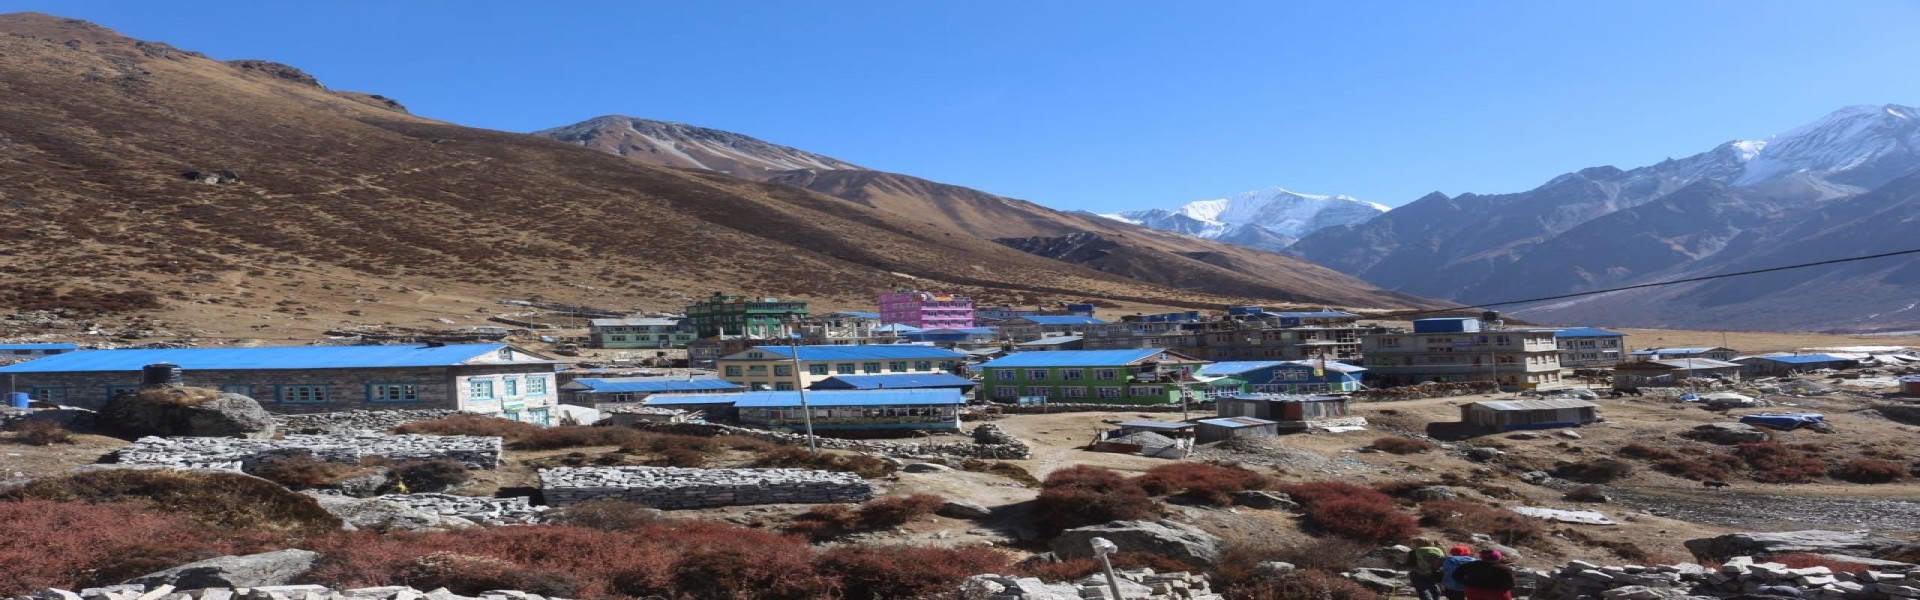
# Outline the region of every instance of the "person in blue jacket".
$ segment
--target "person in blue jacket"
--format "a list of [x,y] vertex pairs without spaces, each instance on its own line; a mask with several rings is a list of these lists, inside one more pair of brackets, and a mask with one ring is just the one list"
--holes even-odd
[[1449,600],[1464,600],[1466,596],[1466,586],[1455,578],[1455,573],[1460,566],[1476,561],[1473,551],[1469,546],[1459,545],[1449,549],[1447,557],[1441,561],[1442,585],[1442,593]]

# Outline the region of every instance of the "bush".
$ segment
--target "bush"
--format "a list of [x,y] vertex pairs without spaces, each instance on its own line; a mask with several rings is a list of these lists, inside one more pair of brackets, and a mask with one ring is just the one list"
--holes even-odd
[[[674,450],[706,452],[718,451],[722,445],[716,438],[691,435],[634,431],[639,435],[622,443],[622,450],[629,452],[647,452],[662,453]],[[767,448],[768,446],[745,444],[752,447]],[[754,439],[740,436],[732,436],[741,439]],[[796,448],[786,448],[790,450],[799,450]]]
[[492,436],[511,441],[526,438],[541,430],[539,426],[531,424],[494,417],[462,413],[438,419],[409,422],[394,428],[394,433],[405,434]]
[[1630,475],[1634,472],[1633,464],[1614,459],[1602,458],[1593,460],[1569,464],[1554,469],[1554,475],[1563,478],[1584,483],[1609,483]]
[[1422,503],[1419,508],[1421,524],[1445,530],[1464,538],[1476,533],[1484,533],[1492,536],[1502,544],[1515,545],[1543,540],[1547,534],[1534,520],[1505,509],[1463,500],[1437,500]]
[[1270,561],[1288,562],[1302,569],[1319,569],[1333,571],[1349,569],[1366,554],[1375,549],[1377,545],[1336,537],[1311,538],[1303,542],[1286,544],[1266,538],[1249,538],[1230,540],[1223,547],[1213,569],[1217,585],[1251,581],[1262,576],[1258,568],[1259,563]]
[[397,486],[403,485],[408,493],[439,492],[457,488],[471,480],[471,473],[464,464],[453,459],[440,459],[407,461],[394,464],[390,467],[391,475]]
[[1384,600],[1388,598],[1333,572],[1315,569],[1293,571],[1277,577],[1262,578],[1248,582],[1231,584],[1222,589],[1222,595],[1230,600],[1307,599],[1318,600]]
[[1336,481],[1320,481],[1279,486],[1278,491],[1285,493],[1304,506],[1335,499],[1350,497],[1377,497],[1391,503],[1391,499],[1378,491],[1364,486]]
[[975,459],[969,459],[963,463],[962,469],[971,472],[980,472],[998,475],[1015,481],[1032,488],[1041,487],[1041,481],[1025,468],[1015,464],[999,461],[991,462]]
[[0,493],[0,500],[35,500],[93,504],[144,503],[154,511],[182,516],[201,524],[228,532],[256,532],[306,536],[339,530],[341,521],[321,508],[313,498],[265,480],[241,474],[134,469],[102,469],[39,479]]
[[247,470],[249,474],[264,478],[292,489],[308,489],[328,486],[353,475],[369,472],[365,467],[322,460],[305,451],[267,457],[251,464]]
[[1833,472],[1833,477],[1854,483],[1875,484],[1894,482],[1908,477],[1907,468],[1898,463],[1881,459],[1858,458],[1849,460]]
[[1177,495],[1215,506],[1231,505],[1234,493],[1250,490],[1266,489],[1274,485],[1273,478],[1241,468],[1205,463],[1171,463],[1154,467],[1134,480],[1148,495]]
[[941,548],[906,546],[840,546],[824,552],[819,561],[820,574],[837,580],[844,598],[918,598],[953,590],[966,578],[976,574],[1005,572],[1012,562],[1007,555],[987,547]]
[[1568,500],[1578,502],[1606,502],[1610,500],[1604,488],[1598,485],[1589,484],[1571,488],[1563,497]]
[[570,525],[608,531],[619,531],[636,529],[655,524],[660,520],[660,511],[635,503],[616,500],[595,500],[571,505],[549,513],[544,517],[548,522],[559,525]]
[[1635,442],[1627,444],[1616,451],[1616,455],[1621,457],[1647,460],[1661,460],[1678,458],[1675,454],[1667,450]]
[[624,427],[581,426],[545,427],[525,434],[507,445],[510,449],[534,451],[597,446],[624,446],[642,438],[643,434],[636,430]]
[[1371,488],[1342,482],[1322,481],[1279,486],[1279,491],[1286,493],[1303,506],[1307,523],[1322,532],[1363,542],[1384,543],[1413,536],[1419,532],[1417,520],[1399,510],[1393,498]]
[[1743,443],[1736,447],[1735,454],[1753,469],[1752,480],[1765,483],[1808,483],[1827,474],[1827,466],[1820,447],[1807,444],[1788,445],[1775,441]]
[[916,519],[935,514],[945,503],[945,499],[937,495],[918,493],[913,495],[883,497],[862,504],[855,512],[860,528],[867,530],[890,529],[903,525]]
[[796,468],[854,473],[868,479],[883,477],[894,473],[898,468],[894,464],[872,456],[857,454],[837,454],[825,452],[810,452],[801,448],[783,446],[771,449],[757,458],[753,463],[754,467],[769,468]]
[[570,597],[578,595],[582,584],[565,572],[522,567],[511,562],[490,557],[466,555],[443,551],[431,553],[421,557],[403,571],[403,578],[411,584],[429,588],[446,588],[456,594],[477,596],[490,590],[516,590],[545,596]]
[[691,468],[703,467],[707,464],[708,454],[699,451],[682,448],[671,448],[660,453],[659,457],[654,463],[660,466]]
[[37,446],[47,446],[55,444],[71,444],[75,443],[71,432],[55,422],[40,420],[32,420],[18,423],[11,428],[14,433],[13,439],[18,443]]
[[1034,514],[1037,522],[1048,533],[1056,533],[1061,530],[1119,520],[1134,520],[1147,518],[1154,514],[1153,501],[1138,482],[1110,469],[1085,465],[1076,465],[1054,471],[1043,481],[1042,490],[1036,501]]
[[203,525],[187,517],[157,512],[140,503],[110,503],[90,504],[40,500],[0,502],[0,566],[0,596],[31,594],[48,587],[72,590],[111,584],[176,565],[226,554],[259,550],[208,532]]
[[1437,447],[1432,443],[1424,440],[1402,436],[1385,436],[1374,439],[1369,446],[1373,449],[1398,455],[1414,454],[1427,452]]
[[1738,458],[1721,454],[1711,454],[1703,456],[1670,458],[1658,460],[1654,464],[1655,470],[1675,476],[1696,481],[1722,481],[1731,477],[1736,469],[1742,466]]

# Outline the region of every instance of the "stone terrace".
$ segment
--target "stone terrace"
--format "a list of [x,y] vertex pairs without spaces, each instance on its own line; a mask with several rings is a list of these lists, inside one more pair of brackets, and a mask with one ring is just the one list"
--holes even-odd
[[759,504],[860,502],[873,498],[873,487],[855,474],[797,469],[706,469],[659,467],[581,467],[544,469],[540,471],[541,486],[548,505],[557,507],[594,500],[621,500],[661,509],[677,509]]
[[501,461],[502,441],[498,437],[464,436],[351,434],[347,435],[289,435],[279,440],[263,440],[224,438],[174,438],[144,437],[118,452],[118,463],[186,469],[242,470],[249,462],[269,456],[298,451],[306,451],[323,460],[354,464],[367,457],[382,457],[392,460],[425,460],[448,458],[461,462],[471,469],[496,469]]

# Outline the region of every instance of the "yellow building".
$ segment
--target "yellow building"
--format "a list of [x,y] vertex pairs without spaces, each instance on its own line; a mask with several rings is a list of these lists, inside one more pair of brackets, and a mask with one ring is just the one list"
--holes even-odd
[[[964,362],[965,355],[931,346],[903,345],[852,345],[758,346],[719,358],[715,363],[721,379],[744,386],[750,391],[768,390],[783,391],[797,389],[796,385],[809,386],[834,376],[929,373],[951,373]],[[795,371],[795,352],[797,352],[799,372]]]

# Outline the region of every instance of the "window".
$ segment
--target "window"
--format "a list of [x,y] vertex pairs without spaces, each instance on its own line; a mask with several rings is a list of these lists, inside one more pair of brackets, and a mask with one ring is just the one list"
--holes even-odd
[[622,335],[613,335],[609,336],[609,340],[615,342],[623,342],[627,341],[626,336]]
[[1112,381],[1118,379],[1118,369],[1097,369],[1095,372],[1095,378],[1099,380]]
[[877,373],[881,372],[881,363],[877,362],[867,362],[862,364],[862,372],[867,373]]
[[520,396],[520,381],[516,378],[504,378],[504,392],[507,397],[515,397]]
[[1017,379],[1017,374],[1015,370],[1011,369],[994,369],[995,380],[1010,381]]
[[1051,388],[1044,386],[1029,386],[1027,389],[1027,396],[1033,396],[1046,397],[1050,395]]
[[1158,397],[1162,395],[1162,388],[1158,386],[1132,386],[1130,390],[1130,395],[1134,397]]
[[761,364],[763,365],[748,365],[746,371],[749,376],[766,376],[767,372],[767,365]]
[[252,393],[252,386],[249,384],[230,384],[228,385],[220,385],[219,390],[223,393],[230,393],[250,396]]
[[527,378],[527,395],[534,396],[545,396],[548,392],[548,380],[546,377],[534,376]]
[[1077,399],[1086,397],[1086,388],[1080,387],[1063,387],[1062,390],[1064,397]]
[[888,370],[892,372],[906,372],[908,363],[905,361],[893,361],[888,363]]
[[[328,385],[281,385],[279,389],[279,401],[283,403],[323,403],[328,402]],[[492,382],[488,382],[490,392]]]
[[469,398],[475,400],[490,400],[495,398],[495,391],[493,379],[474,379],[469,381]]
[[1117,399],[1122,397],[1122,389],[1118,387],[1101,387],[1096,389],[1098,397],[1102,399]]
[[794,391],[794,387],[792,383],[786,382],[778,382],[774,384],[774,389],[777,391]]
[[738,377],[742,376],[742,368],[737,365],[729,365],[724,368],[725,375],[729,377]]
[[1019,395],[1017,386],[996,386],[994,394],[996,398],[1013,398]]
[[1400,338],[1394,337],[1382,337],[1377,339],[1378,347],[1385,348],[1400,348]]
[[1071,381],[1078,381],[1084,379],[1084,369],[1063,369],[1061,372],[1062,380]]
[[855,373],[855,365],[852,363],[839,363],[834,366],[837,374],[847,375]]
[[933,369],[933,363],[930,361],[916,361],[913,368],[917,371],[929,371]]
[[31,389],[30,395],[33,399],[60,404],[64,404],[67,397],[67,392],[66,388],[60,387],[37,387]]
[[107,397],[112,398],[124,393],[131,393],[136,392],[139,388],[139,386],[108,386],[106,389]]
[[368,398],[370,402],[414,402],[419,401],[419,385],[411,383],[376,383],[369,386]]
[[1048,369],[1027,369],[1027,379],[1035,381],[1044,381],[1048,379]]
[[793,376],[793,371],[791,365],[774,365],[773,374],[780,377],[789,377]]
[[808,371],[810,375],[819,376],[824,376],[829,374],[829,365],[823,364],[808,365]]

